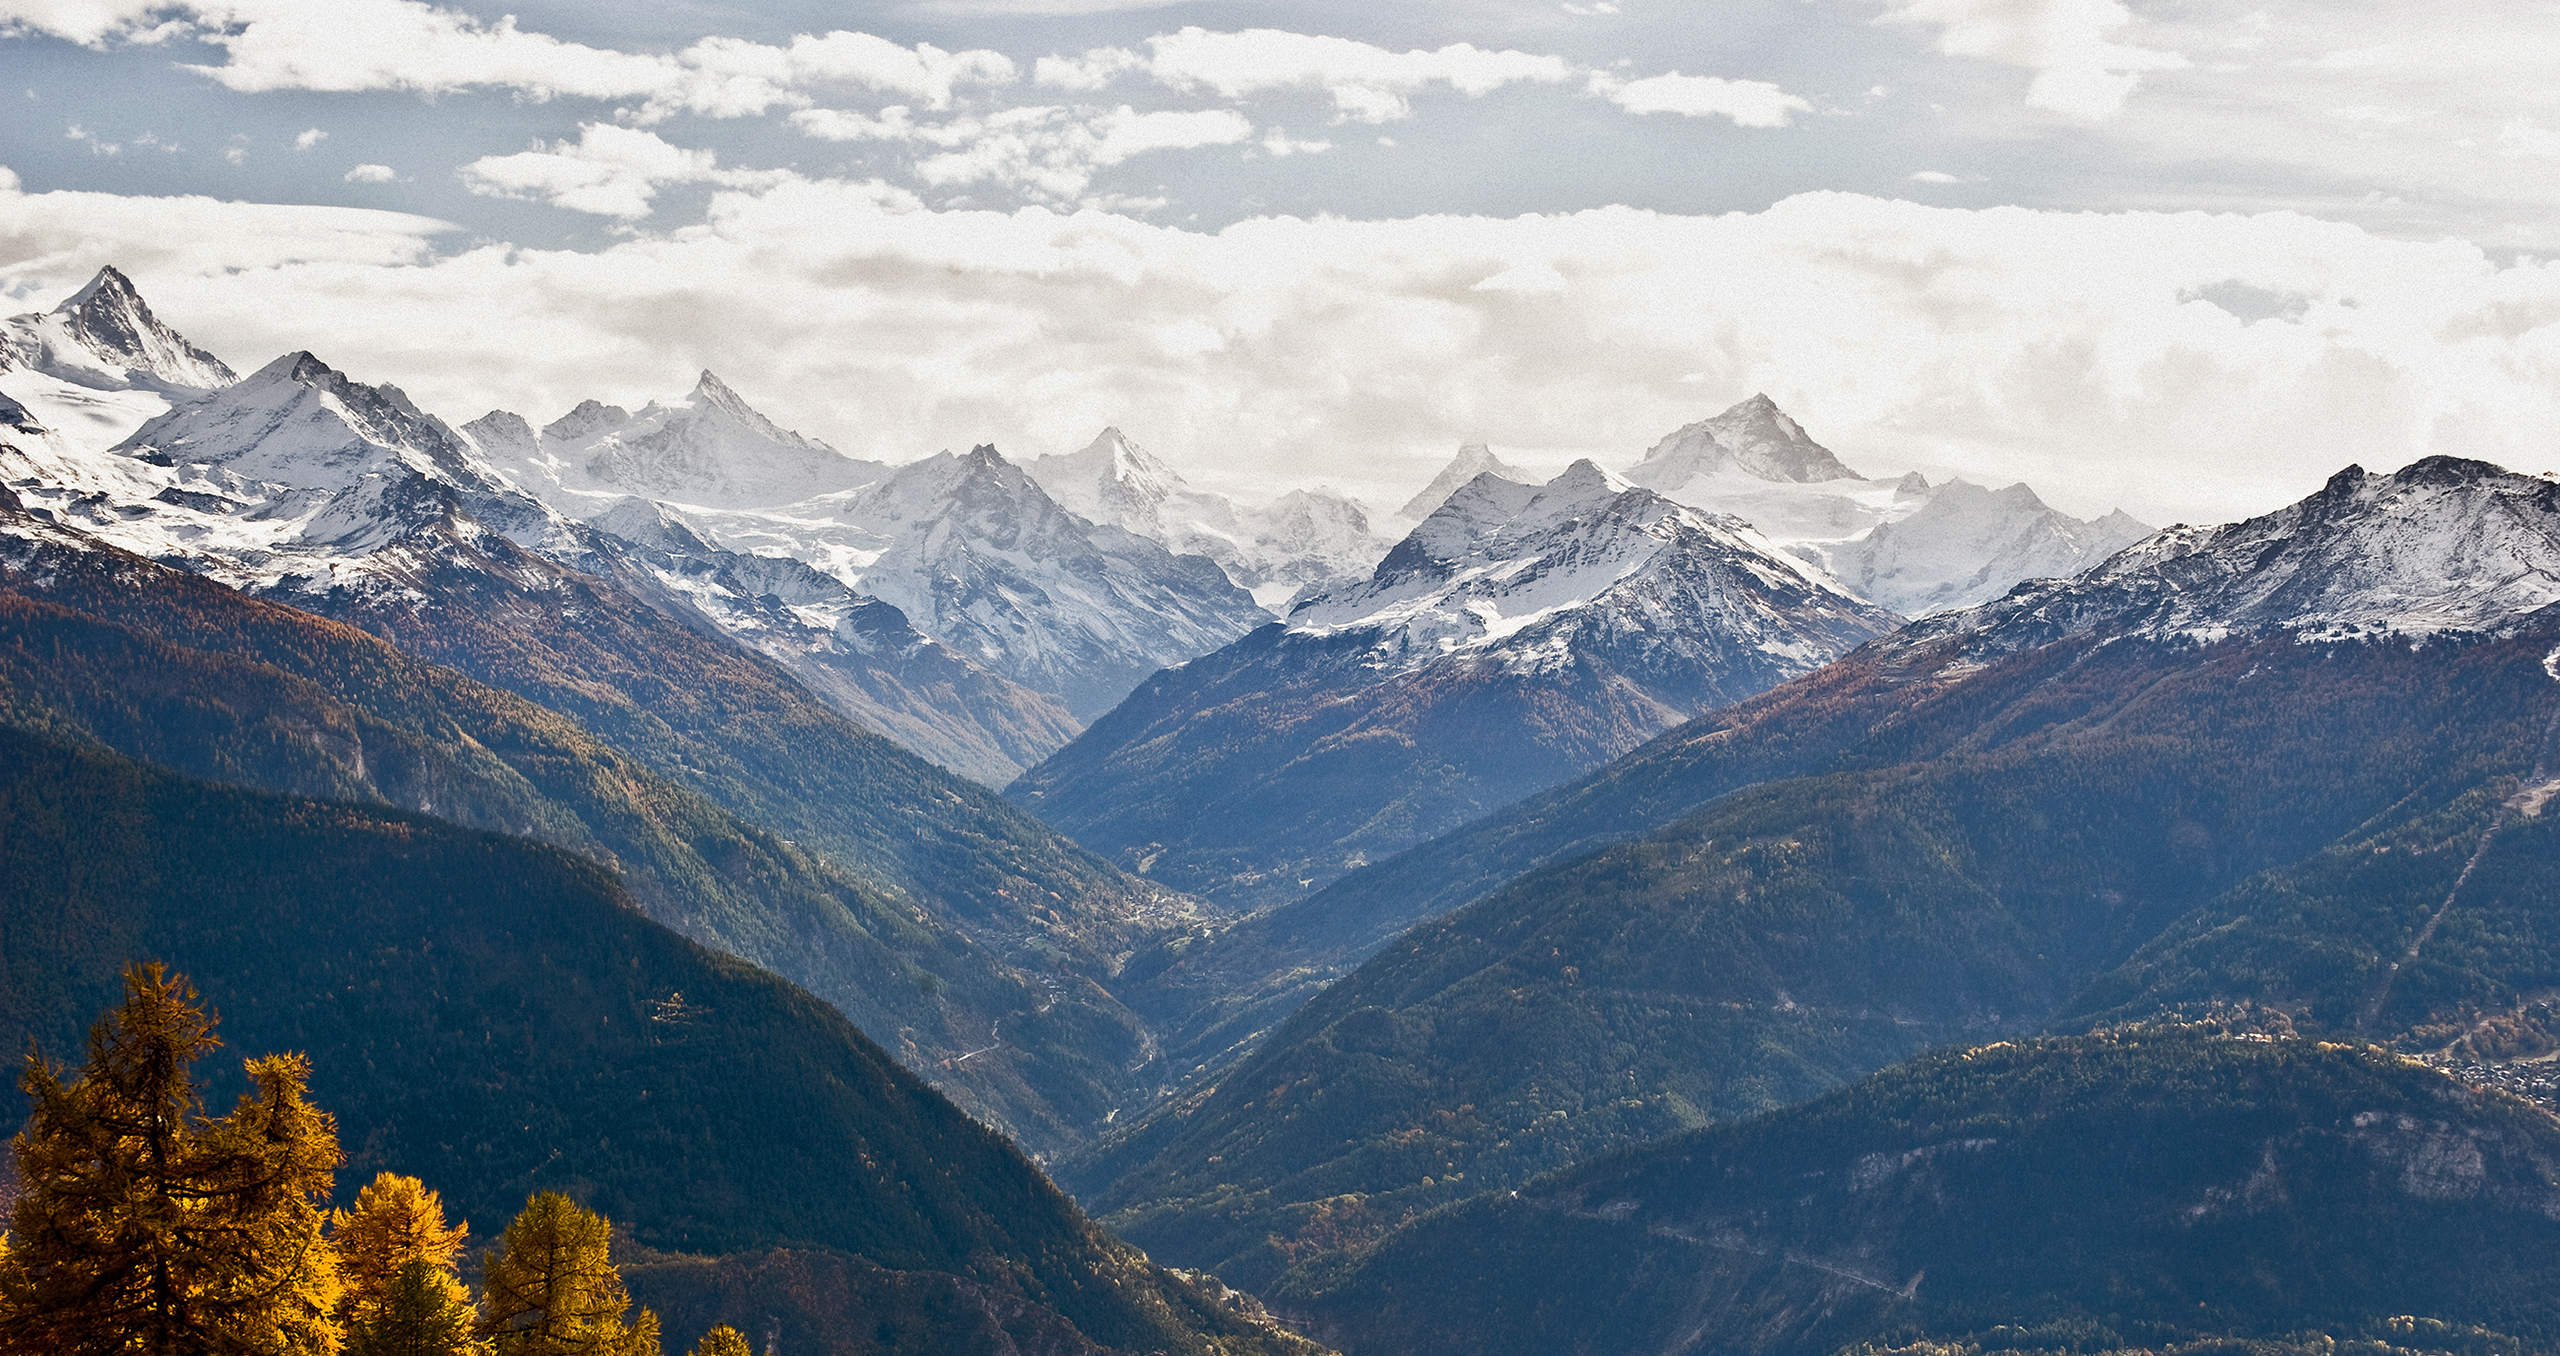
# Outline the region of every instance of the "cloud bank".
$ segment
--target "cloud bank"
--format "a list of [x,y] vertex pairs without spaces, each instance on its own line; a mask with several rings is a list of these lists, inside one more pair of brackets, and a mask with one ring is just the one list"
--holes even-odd
[[882,183],[796,181],[716,193],[703,224],[586,253],[486,246],[436,258],[438,223],[394,214],[0,190],[0,284],[45,305],[106,261],[128,267],[175,322],[240,366],[304,345],[368,380],[391,380],[454,419],[501,405],[544,421],[590,395],[626,404],[677,395],[709,365],[780,419],[859,455],[898,460],[987,440],[1018,456],[1072,449],[1115,422],[1202,479],[1249,491],[1327,479],[1386,502],[1405,494],[1463,439],[1486,437],[1516,461],[1629,463],[1665,431],[1764,389],[1863,471],[1927,467],[2000,483],[2025,478],[2077,512],[2122,505],[2156,521],[2226,519],[2294,498],[2350,460],[2380,469],[2440,451],[2553,470],[2546,430],[2560,419],[2560,265],[2494,263],[2468,244],[2410,244],[2299,216],[1951,210],[1838,193],[1800,195],[1761,212],[1694,218],[1617,208],[1554,216],[1248,221],[1209,235],[1092,211],[934,211]]

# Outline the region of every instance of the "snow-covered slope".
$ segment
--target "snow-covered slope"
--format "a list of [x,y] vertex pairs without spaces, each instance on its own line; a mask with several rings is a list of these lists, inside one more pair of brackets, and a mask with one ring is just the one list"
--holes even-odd
[[[1637,647],[1652,669],[1694,665],[1706,688],[1733,689],[1709,700],[1730,701],[1804,671],[1895,623],[1825,574],[1791,557],[1746,523],[1688,508],[1620,479],[1585,459],[1544,486],[1521,486],[1487,471],[1459,490],[1389,554],[1368,582],[1303,602],[1290,613],[1290,631],[1311,636],[1362,635],[1377,666],[1406,671],[1480,656],[1519,672],[1552,667],[1593,644]],[[1706,675],[1730,670],[1732,685]]]
[[1112,426],[1078,453],[1045,455],[1026,464],[1025,470],[1062,506],[1093,521],[1153,539],[1178,554],[1206,555],[1265,606],[1282,612],[1294,595],[1363,577],[1392,544],[1372,531],[1362,508],[1340,493],[1322,488],[1293,490],[1267,505],[1245,506],[1222,494],[1198,489]]
[[77,449],[97,449],[118,441],[177,402],[236,380],[230,368],[158,320],[122,273],[105,267],[84,287],[50,312],[33,312],[0,319],[0,391],[30,416],[17,445],[24,454],[51,458],[50,466]]
[[294,352],[219,390],[202,393],[147,421],[112,447],[64,434],[20,451],[11,475],[25,504],[124,547],[246,588],[321,591],[370,582],[395,589],[408,564],[385,551],[424,526],[446,523],[465,533],[497,530],[531,547],[559,542],[569,524],[491,475],[452,429],[417,408],[395,388],[354,382],[307,353]]
[[1223,496],[1197,491],[1169,466],[1133,442],[1117,426],[1104,428],[1090,444],[1075,453],[1043,455],[1024,464],[1024,470],[1060,505],[1093,521],[1164,540],[1175,532],[1232,531],[1234,505]]
[[1958,479],[1935,488],[1924,503],[1906,517],[1878,524],[1861,537],[1828,549],[1824,556],[1833,573],[1864,596],[1910,617],[1973,606],[2000,596],[2019,580],[2071,576],[2153,531],[2120,510],[2087,522],[2051,509],[2023,482],[1995,491]]
[[[1089,520],[1062,507],[1018,466],[984,444],[965,454],[943,453],[899,468],[877,486],[818,504],[854,548],[842,556],[859,587],[902,608],[919,628],[1018,682],[1061,695],[1081,719],[1108,709],[1149,673],[1219,647],[1267,620],[1267,614],[1210,559],[1176,554],[1147,536]],[[727,537],[750,525],[730,516],[710,520]],[[788,531],[776,518],[765,530]]]
[[1762,394],[1665,436],[1625,475],[1628,480],[1684,504],[1742,518],[1777,543],[1811,563],[1828,565],[1836,548],[1917,510],[1930,496],[1928,481],[1914,473],[1895,481],[1870,481],[1847,467]]
[[1503,462],[1484,442],[1473,442],[1462,446],[1452,460],[1426,486],[1398,510],[1398,518],[1417,523],[1428,517],[1462,487],[1486,472],[1516,484],[1535,484],[1535,476]]
[[1907,651],[1951,640],[1965,657],[2009,653],[2085,632],[2207,642],[2237,635],[2290,632],[2312,639],[2498,631],[2560,602],[2560,478],[2515,474],[2487,463],[2439,456],[2381,475],[2348,466],[2312,496],[2269,515],[2215,527],[2176,526],[2150,535],[2077,578],[2033,581],[1982,607],[1932,618],[1895,637],[1890,647]]
[[489,460],[521,485],[578,517],[575,500],[592,495],[608,502],[625,496],[726,509],[779,506],[872,483],[887,470],[882,464],[847,458],[821,442],[776,426],[707,370],[683,402],[672,407],[653,402],[635,413],[589,400],[535,433],[521,418],[496,412],[467,426]]
[[1393,543],[1375,533],[1363,507],[1334,489],[1294,489],[1266,505],[1238,510],[1231,556],[1219,543],[1204,540],[1194,549],[1220,560],[1231,576],[1251,590],[1258,601],[1283,613],[1298,598],[1361,579],[1377,564]]
[[[664,506],[711,552],[794,562],[895,607],[918,633],[1001,680],[1063,702],[1075,718],[1105,710],[1148,672],[1218,647],[1268,618],[1215,562],[1163,546],[1163,535],[1211,540],[1240,561],[1255,522],[1215,496],[1202,495],[1113,431],[1058,469],[1056,479],[1108,522],[1071,512],[990,447],[962,456],[945,453],[894,469],[844,458],[816,442],[777,428],[707,372],[687,404],[628,413],[589,401],[538,431],[516,414],[495,410],[463,428],[482,455],[561,514],[586,522],[629,513],[628,500]],[[1004,774],[983,752],[996,747],[1017,766],[1050,750],[1076,727],[1046,712],[1004,704],[983,714],[994,725],[960,747],[933,740],[917,747],[977,776]],[[749,645],[771,649],[784,629],[746,619],[762,605],[751,600],[740,611],[721,605]],[[954,718],[978,720],[956,686],[935,682],[913,690],[959,702]],[[685,577],[737,577],[735,566],[694,560]],[[884,632],[864,656],[905,650],[908,644]]]
[[1306,600],[1287,620],[1155,678],[1007,792],[1089,845],[1178,887],[1242,906],[1279,901],[1605,761],[1699,712],[1742,699],[1819,665],[1899,623],[1740,522],[1679,505],[1582,461],[1545,486],[1523,486],[1486,471],[1458,490],[1379,563],[1369,580]]

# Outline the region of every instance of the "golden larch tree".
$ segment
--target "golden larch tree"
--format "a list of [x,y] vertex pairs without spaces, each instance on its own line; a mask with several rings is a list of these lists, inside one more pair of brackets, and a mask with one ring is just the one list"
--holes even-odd
[[88,1060],[73,1079],[32,1050],[20,1085],[34,1101],[34,1115],[12,1142],[22,1194],[13,1214],[13,1239],[0,1265],[0,1353],[61,1356],[149,1353],[153,1356],[333,1356],[342,1342],[334,1315],[341,1289],[334,1254],[321,1234],[322,1210],[340,1156],[333,1119],[306,1100],[309,1065],[300,1055],[271,1056],[245,1064],[254,1089],[223,1119],[205,1117],[189,1066],[216,1047],[215,1020],[188,981],[155,963],[127,968],[125,1001],[91,1029]]
[[718,1325],[706,1333],[688,1356],[754,1356],[752,1348],[744,1334],[729,1325]]
[[609,1256],[611,1224],[558,1192],[534,1195],[486,1258],[477,1334],[499,1356],[660,1356],[658,1319],[645,1308],[634,1321],[627,1318],[632,1303],[626,1286]]
[[339,1312],[348,1329],[347,1356],[466,1356],[481,1349],[472,1334],[475,1316],[455,1266],[464,1245],[468,1223],[448,1226],[440,1197],[419,1179],[384,1171],[360,1191],[351,1207],[333,1214],[331,1234],[348,1287]]
[[452,1293],[459,1298],[463,1292],[455,1270],[468,1230],[466,1223],[448,1226],[440,1196],[417,1178],[385,1171],[359,1191],[351,1207],[332,1213],[330,1238],[337,1249],[347,1287],[341,1314],[351,1318],[370,1313],[388,1294],[396,1277],[413,1261],[425,1260],[435,1271],[451,1279]]

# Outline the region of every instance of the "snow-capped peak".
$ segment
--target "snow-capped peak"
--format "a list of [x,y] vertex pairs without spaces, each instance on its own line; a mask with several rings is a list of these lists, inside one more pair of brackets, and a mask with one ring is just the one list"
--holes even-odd
[[482,486],[487,481],[465,441],[442,421],[419,410],[397,387],[358,384],[304,350],[282,355],[253,374],[150,421],[114,449],[167,465],[210,465],[254,481],[302,489],[340,491],[396,461],[457,485]]
[[1490,474],[1515,484],[1534,484],[1534,476],[1504,462],[1482,441],[1464,444],[1449,464],[1442,469],[1427,486],[1397,510],[1401,518],[1418,521],[1427,518],[1459,489],[1483,474]]
[[1682,488],[1695,479],[1729,469],[1763,481],[1806,483],[1865,479],[1814,440],[1765,394],[1758,394],[1713,417],[1684,426],[1656,444],[1627,475],[1631,482],[1668,493]]
[[2087,523],[2051,508],[2024,482],[1993,490],[1957,478],[1936,489],[1917,510],[1900,519],[1879,524],[1863,537],[1828,550],[1826,563],[1843,580],[1874,601],[1913,617],[1977,605],[2006,593],[2018,580],[2073,575],[2150,533],[2151,529],[2119,511]]
[[1070,460],[1079,457],[1102,462],[1099,468],[1121,481],[1156,483],[1168,487],[1184,485],[1183,479],[1169,466],[1134,443],[1116,426],[1107,426],[1080,454],[1071,454]]
[[1372,635],[1379,664],[1409,669],[1464,651],[1501,655],[1506,664],[1566,662],[1572,650],[1546,644],[1571,617],[1614,635],[1655,631],[1654,645],[1762,648],[1799,658],[1830,657],[1846,646],[1816,645],[1799,654],[1792,648],[1813,630],[1862,639],[1890,626],[1891,616],[1866,606],[1830,577],[1781,551],[1746,523],[1675,503],[1583,459],[1543,486],[1522,486],[1488,471],[1476,475],[1390,552],[1367,582],[1313,597],[1290,610],[1291,632],[1318,636],[1356,632]]
[[1191,486],[1166,463],[1147,452],[1114,425],[1076,453],[1040,456],[1023,468],[1059,505],[1096,523],[1116,527],[1157,542],[1178,555],[1202,555],[1214,560],[1235,585],[1248,589],[1263,606],[1281,609],[1297,594],[1365,575],[1389,545],[1371,531],[1366,513],[1350,499],[1332,490],[1293,490],[1259,507]]
[[1208,558],[1176,554],[1150,536],[1088,519],[1059,503],[1019,465],[984,443],[961,455],[948,451],[905,465],[871,488],[827,502],[826,511],[838,529],[858,535],[868,556],[846,580],[900,609],[915,626],[1017,682],[1062,695],[1079,718],[1101,713],[1155,669],[1207,652],[1253,629],[1268,617]]
[[1233,510],[1222,498],[1194,492],[1176,471],[1110,426],[1077,453],[1043,455],[1023,467],[1059,504],[1089,519],[1160,539],[1190,519],[1220,529],[1232,526]]
[[694,410],[708,414],[715,411],[754,437],[780,446],[837,455],[823,443],[780,427],[756,410],[711,371],[704,369],[699,375],[696,386],[686,400]]
[[176,395],[229,385],[236,377],[227,366],[157,319],[128,278],[112,267],[104,267],[91,281],[48,313],[20,315],[0,323],[0,371],[23,369],[94,390],[147,390]]
[[1894,644],[1920,645],[1951,636],[1967,637],[1967,651],[2004,653],[2091,631],[2207,641],[2234,635],[2289,631],[2309,639],[2493,631],[2560,603],[2560,483],[2474,461],[2439,455],[2384,476],[2349,465],[2308,498],[2260,518],[2216,527],[2173,527],[2151,535],[2076,578],[2030,581],[1991,604],[1918,623]]

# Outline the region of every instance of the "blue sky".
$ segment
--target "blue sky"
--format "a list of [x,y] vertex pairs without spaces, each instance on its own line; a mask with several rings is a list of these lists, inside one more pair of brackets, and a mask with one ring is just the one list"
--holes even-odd
[[2376,468],[2447,450],[2548,470],[2559,397],[2560,6],[2544,3],[2206,5],[2105,0],[1745,0],[1741,3],[1014,3],[432,6],[408,0],[1,1],[0,290],[38,307],[115,261],[179,324],[243,368],[304,346],[366,380],[393,380],[457,423],[499,405],[544,422],[580,398],[675,399],[707,365],[777,417],[856,454],[899,460],[984,440],[1024,456],[1071,449],[1111,421],[1200,481],[1249,494],[1320,479],[1388,503],[1467,438],[1537,467],[1588,454],[1622,467],[1670,429],[1764,388],[1861,470],[2029,480],[2066,508],[2202,520],[2272,507],[2352,459]]

